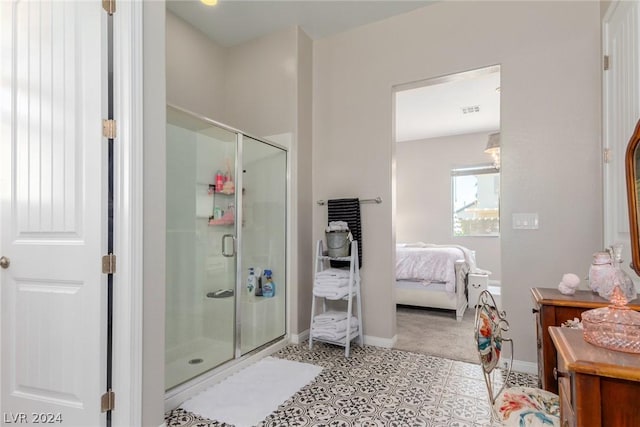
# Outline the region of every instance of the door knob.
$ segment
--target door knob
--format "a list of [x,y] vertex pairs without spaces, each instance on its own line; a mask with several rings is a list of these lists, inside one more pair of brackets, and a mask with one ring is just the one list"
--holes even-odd
[[4,269],[7,269],[10,265],[10,259],[4,256],[0,257],[0,267]]

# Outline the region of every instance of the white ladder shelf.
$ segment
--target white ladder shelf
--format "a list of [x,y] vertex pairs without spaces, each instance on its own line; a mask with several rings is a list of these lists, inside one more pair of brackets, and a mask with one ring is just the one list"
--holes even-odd
[[[349,257],[330,257],[324,254],[323,244],[323,240],[318,240],[316,249],[312,303],[311,314],[311,321],[309,339],[309,348],[312,349],[314,341],[319,341],[341,346],[345,346],[345,357],[349,357],[350,348],[352,340],[357,339],[357,343],[362,347],[363,343],[361,299],[360,288],[360,275],[358,251],[358,242],[354,240],[351,244]],[[347,301],[346,316],[347,314],[346,335],[344,338],[337,340],[332,340],[314,336],[314,318],[318,315],[327,312],[327,300],[332,300],[332,298],[316,295],[316,274],[326,269],[330,261],[342,261],[349,262],[349,268],[348,291],[346,296],[335,299]],[[354,298],[357,321],[357,329],[353,334],[351,330],[352,324],[353,306]],[[317,312],[318,309],[317,300],[321,298],[321,312]]]

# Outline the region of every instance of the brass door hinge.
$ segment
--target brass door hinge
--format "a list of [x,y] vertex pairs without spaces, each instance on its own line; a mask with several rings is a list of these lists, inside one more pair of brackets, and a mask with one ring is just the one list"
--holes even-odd
[[115,274],[116,270],[116,257],[114,254],[110,254],[102,257],[102,273],[107,274]]
[[609,55],[605,55],[603,61],[603,66],[605,71],[610,69],[610,59]]
[[109,15],[113,15],[115,13],[116,9],[116,0],[103,0],[102,3],[104,9]]
[[115,392],[111,390],[109,390],[101,396],[101,412],[105,412],[114,410],[115,406]]
[[112,119],[106,119],[104,120],[103,121],[103,136],[106,138],[111,139],[115,139],[116,137],[116,121]]

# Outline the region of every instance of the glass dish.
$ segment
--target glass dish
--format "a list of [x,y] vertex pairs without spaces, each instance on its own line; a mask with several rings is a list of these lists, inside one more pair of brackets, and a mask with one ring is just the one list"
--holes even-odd
[[640,314],[626,306],[627,300],[619,286],[615,286],[611,300],[613,305],[606,307],[589,310],[582,313],[583,335],[585,340],[590,343],[595,345],[617,351],[632,353],[640,353]]

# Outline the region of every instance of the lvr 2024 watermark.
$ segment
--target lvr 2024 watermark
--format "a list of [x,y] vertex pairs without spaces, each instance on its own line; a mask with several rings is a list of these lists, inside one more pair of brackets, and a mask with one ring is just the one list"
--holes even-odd
[[62,423],[62,415],[59,413],[42,413],[8,412],[4,412],[2,420],[4,424],[51,424]]

